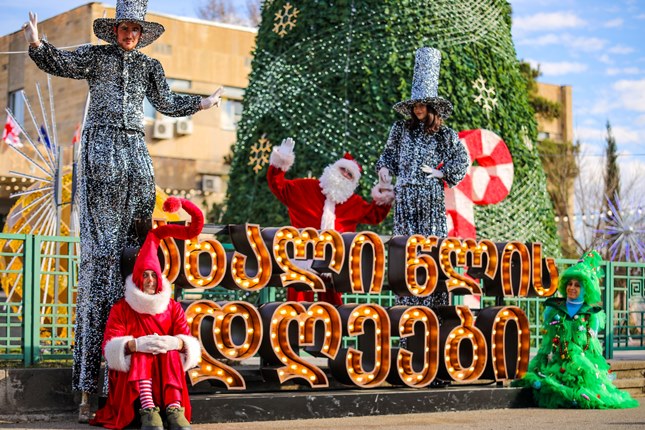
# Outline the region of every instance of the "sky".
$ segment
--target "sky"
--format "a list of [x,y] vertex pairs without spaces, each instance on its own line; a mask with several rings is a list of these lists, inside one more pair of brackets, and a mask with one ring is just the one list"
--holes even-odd
[[[645,137],[645,42],[645,0],[510,0],[513,10],[513,36],[518,58],[528,61],[535,67],[539,66],[543,75],[537,80],[548,83],[573,86],[573,102],[574,135],[582,144],[584,159],[583,177],[593,178],[602,172],[606,122],[610,121],[617,141],[622,176],[624,181],[632,181],[645,167],[645,147],[640,143]],[[78,0],[0,0],[0,8],[3,12],[0,21],[1,34],[6,34],[19,30],[22,23],[26,21],[29,10],[36,11],[42,20],[86,3]],[[148,7],[150,11],[182,16],[195,17],[197,8],[203,0],[150,0]],[[105,2],[114,5],[115,0]]]

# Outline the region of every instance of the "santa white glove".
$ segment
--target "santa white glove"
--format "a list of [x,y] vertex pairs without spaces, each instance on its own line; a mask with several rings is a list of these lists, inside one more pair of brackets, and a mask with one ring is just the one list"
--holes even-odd
[[180,350],[182,346],[182,341],[178,337],[165,335],[158,337],[158,341],[160,346],[161,353],[165,353],[169,351],[176,350]]
[[289,155],[293,153],[293,150],[295,145],[295,141],[291,138],[290,137],[283,140],[278,150],[281,154],[285,155]]
[[382,167],[379,171],[378,173],[379,179],[379,183],[383,183],[384,184],[389,183],[390,185],[392,181],[392,177],[389,171],[386,167]]
[[162,344],[160,342],[160,336],[156,334],[152,335],[148,335],[137,338],[135,338],[135,351],[144,353],[157,354],[163,352],[162,348]]
[[386,168],[381,168],[379,171],[379,180],[377,184],[373,187],[371,194],[373,199],[377,205],[391,205],[395,199],[394,188],[391,182],[392,178]]
[[223,91],[223,87],[219,87],[213,94],[207,97],[202,98],[201,103],[200,101],[200,106],[202,110],[210,109],[211,107],[215,106],[219,107],[221,100],[221,95]]
[[37,26],[37,14],[29,11],[29,22],[24,23],[22,28],[26,41],[31,44],[38,45],[40,44],[39,40],[39,36]]
[[440,179],[444,177],[444,173],[440,171],[429,166],[424,164],[425,165],[422,165],[421,169],[424,173],[428,174],[433,177],[436,178]]

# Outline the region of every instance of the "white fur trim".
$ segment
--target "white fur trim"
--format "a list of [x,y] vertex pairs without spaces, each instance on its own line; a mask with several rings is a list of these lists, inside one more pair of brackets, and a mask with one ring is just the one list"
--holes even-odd
[[279,151],[279,147],[273,149],[270,159],[270,164],[275,167],[286,172],[291,168],[295,160],[295,154],[292,152],[288,154],[285,154]]
[[164,312],[168,307],[171,296],[171,286],[168,280],[164,277],[162,277],[162,283],[163,287],[160,293],[153,295],[147,294],[140,290],[134,283],[131,274],[126,278],[125,285],[125,300],[136,312],[146,314],[155,315]]
[[354,182],[357,186],[361,176],[360,168],[356,162],[345,158],[341,158],[332,165],[338,169],[344,167],[352,173],[354,180]]
[[335,229],[335,220],[336,218],[335,213],[335,209],[336,205],[331,199],[327,198],[324,204],[323,211],[321,219],[321,225],[320,227],[322,230],[327,229]]
[[109,369],[124,372],[128,372],[131,364],[131,356],[125,354],[125,347],[127,342],[134,338],[131,336],[124,336],[122,337],[115,337],[106,343],[104,350],[105,359]]
[[177,335],[176,337],[180,338],[184,344],[183,351],[180,355],[181,355],[184,372],[194,367],[196,367],[201,356],[202,352],[201,346],[199,341],[195,337],[187,335]]
[[386,188],[381,189],[381,184],[377,183],[371,190],[371,195],[375,203],[380,206],[385,205],[391,205],[393,202],[395,197],[393,191],[390,189],[384,189]]

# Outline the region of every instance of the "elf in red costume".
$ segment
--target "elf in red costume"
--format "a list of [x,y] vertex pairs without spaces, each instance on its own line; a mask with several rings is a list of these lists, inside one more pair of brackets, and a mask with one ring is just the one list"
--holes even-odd
[[143,430],[164,430],[159,405],[164,407],[169,429],[190,429],[191,410],[185,375],[185,371],[197,365],[201,350],[198,340],[191,336],[184,312],[180,304],[171,298],[171,287],[169,281],[163,277],[157,253],[158,246],[163,238],[170,237],[186,240],[196,237],[202,231],[204,220],[201,210],[189,201],[170,197],[164,204],[164,211],[173,212],[182,207],[190,214],[192,219],[189,226],[165,225],[150,231],[141,249],[134,266],[132,274],[125,281],[125,297],[114,304],[110,312],[104,336],[103,351],[109,370],[109,394],[105,406],[98,411],[90,423],[108,428],[124,428],[135,419],[134,403],[138,398],[141,403],[140,415]]
[[[308,178],[286,179],[285,174],[293,164],[295,160],[293,149],[295,143],[291,138],[287,138],[272,152],[267,177],[270,191],[287,207],[292,227],[300,228],[333,229],[339,232],[355,232],[358,223],[375,225],[381,223],[390,211],[394,197],[392,184],[381,181],[373,188],[371,193],[373,200],[370,204],[354,192],[358,185],[362,171],[360,165],[347,152],[343,158],[325,168],[320,179]],[[337,305],[343,304],[341,294],[329,287],[325,293],[318,293],[318,300]],[[287,299],[295,301],[313,301],[313,291],[297,291],[288,287]]]

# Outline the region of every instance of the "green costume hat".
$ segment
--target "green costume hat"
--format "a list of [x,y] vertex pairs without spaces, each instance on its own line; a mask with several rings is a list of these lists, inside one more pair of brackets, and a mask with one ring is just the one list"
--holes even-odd
[[602,257],[595,251],[591,251],[584,254],[576,264],[568,268],[560,275],[558,291],[566,298],[566,286],[569,280],[574,279],[579,281],[584,290],[584,295],[583,299],[586,304],[591,305],[597,304],[601,301],[600,278],[604,276],[604,272],[601,266],[602,262]]

